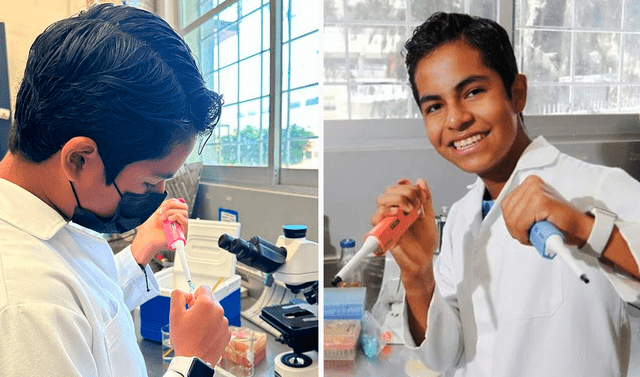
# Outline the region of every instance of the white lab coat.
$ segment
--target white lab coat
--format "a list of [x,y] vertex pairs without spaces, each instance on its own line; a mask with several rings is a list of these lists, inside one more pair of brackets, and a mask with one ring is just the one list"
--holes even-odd
[[404,316],[404,336],[408,346],[414,348],[425,364],[435,370],[449,370],[447,376],[500,377],[526,376],[531,377],[592,377],[626,376],[630,359],[631,333],[626,302],[639,305],[640,283],[620,276],[593,257],[573,248],[573,256],[592,282],[585,285],[559,257],[552,260],[542,258],[533,247],[522,245],[508,234],[500,208],[501,200],[529,175],[536,174],[553,187],[565,198],[586,213],[592,204],[618,214],[616,225],[629,245],[636,261],[640,260],[640,184],[622,170],[592,165],[563,154],[540,136],[527,148],[493,207],[483,221],[481,215],[481,204],[485,187],[480,179],[470,186],[470,192],[451,208],[444,231],[442,250],[434,265],[436,288],[429,311],[425,342],[416,348],[408,329],[406,306]]
[[88,233],[86,229],[65,221],[55,210],[27,191],[0,178],[0,376],[147,376],[144,359],[138,346],[130,310],[159,293],[158,283],[147,265],[148,285],[144,274],[127,248],[114,256],[107,242],[101,237]]

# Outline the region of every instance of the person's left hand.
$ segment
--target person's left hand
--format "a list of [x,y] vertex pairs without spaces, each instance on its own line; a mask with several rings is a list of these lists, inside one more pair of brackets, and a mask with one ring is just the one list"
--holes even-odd
[[521,184],[505,197],[501,204],[501,208],[506,226],[511,236],[523,244],[530,245],[529,238],[529,231],[535,222],[546,220],[553,224],[565,235],[567,244],[581,246],[585,244],[590,234],[593,220],[587,213],[583,213],[565,199],[552,187],[537,176],[531,175],[524,180]]
[[139,264],[144,266],[149,263],[153,256],[164,250],[169,250],[162,222],[166,219],[177,222],[182,226],[186,239],[188,228],[188,206],[183,199],[173,199],[164,201],[148,220],[138,227],[137,233],[131,245],[131,250],[134,257]]

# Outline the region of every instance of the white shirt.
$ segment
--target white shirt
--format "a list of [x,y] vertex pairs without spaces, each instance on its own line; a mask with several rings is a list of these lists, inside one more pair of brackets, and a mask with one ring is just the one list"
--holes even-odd
[[[451,370],[447,375],[482,377],[566,377],[571,376],[590,377],[626,376],[630,359],[630,346],[632,334],[629,323],[627,302],[638,305],[640,301],[640,283],[618,275],[595,258],[573,248],[573,256],[591,281],[585,285],[560,258],[549,260],[541,257],[533,247],[522,245],[508,234],[500,208],[500,201],[530,174],[536,174],[553,187],[566,199],[585,212],[593,205],[617,213],[616,225],[638,263],[640,259],[640,184],[622,170],[589,164],[563,154],[540,136],[527,148],[491,210],[483,220],[481,214],[481,204],[485,186],[479,178],[467,194],[452,207],[445,227],[441,252],[434,264],[436,287],[428,314],[426,340],[415,350],[426,365],[435,370]],[[405,308],[404,319],[404,336],[408,346],[416,348],[409,331]]]
[[107,242],[101,237],[88,233],[86,229],[65,221],[56,211],[31,193],[8,181],[0,180],[0,375],[15,376],[147,376],[144,360],[137,343],[131,310],[160,292],[150,267],[146,266],[149,292],[146,279],[128,247],[114,256]]

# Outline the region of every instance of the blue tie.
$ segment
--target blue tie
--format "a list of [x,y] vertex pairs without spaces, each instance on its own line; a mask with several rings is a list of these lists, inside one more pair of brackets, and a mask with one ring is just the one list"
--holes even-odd
[[493,200],[483,200],[482,203],[482,218],[484,219],[493,206],[494,202]]

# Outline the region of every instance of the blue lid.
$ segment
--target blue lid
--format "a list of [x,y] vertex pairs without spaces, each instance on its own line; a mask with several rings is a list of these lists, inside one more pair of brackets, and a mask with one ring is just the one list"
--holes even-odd
[[348,248],[355,247],[356,243],[354,239],[343,239],[342,241],[341,239],[340,246],[343,248]]
[[306,237],[307,226],[303,225],[284,225],[283,228],[284,236],[287,238],[302,238]]

